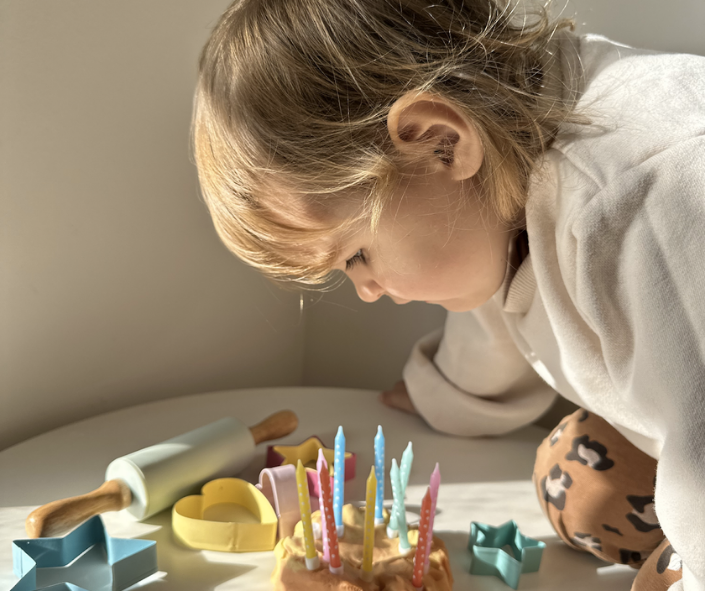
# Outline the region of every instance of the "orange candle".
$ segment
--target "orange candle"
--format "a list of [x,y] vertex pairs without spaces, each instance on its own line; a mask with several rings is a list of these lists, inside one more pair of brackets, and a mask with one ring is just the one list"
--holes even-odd
[[339,554],[338,541],[334,518],[333,503],[330,484],[330,475],[326,464],[322,463],[320,469],[320,482],[323,505],[322,509],[327,526],[327,539],[323,542],[328,544],[330,560],[329,567],[331,572],[335,574],[342,574],[343,568]]
[[431,517],[431,505],[432,505],[430,488],[428,488],[422,502],[419,529],[419,533],[414,561],[412,581],[413,586],[418,590],[423,589],[423,584],[424,568],[427,556],[430,550],[429,536],[433,535],[429,528]]

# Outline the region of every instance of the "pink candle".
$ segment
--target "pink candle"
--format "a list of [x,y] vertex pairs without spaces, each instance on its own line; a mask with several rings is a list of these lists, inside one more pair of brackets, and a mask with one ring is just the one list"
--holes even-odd
[[330,475],[326,463],[323,462],[320,469],[320,476],[322,500],[322,512],[325,516],[325,521],[328,525],[327,530],[327,538],[324,542],[329,558],[329,567],[331,572],[335,574],[342,574],[343,570],[339,553],[337,532],[334,519],[333,502],[330,484]]
[[425,565],[430,551],[430,545],[429,540],[433,535],[429,525],[432,518],[432,504],[430,488],[429,486],[422,502],[419,529],[419,533],[414,561],[412,581],[413,586],[418,590],[423,589],[423,578],[425,569]]
[[327,541],[327,530],[323,499],[323,490],[321,476],[323,466],[326,466],[326,473],[328,473],[327,467],[327,463],[323,454],[323,450],[319,448],[319,452],[317,460],[317,467],[319,483],[319,504],[321,523],[321,538],[323,549],[323,560],[330,563],[329,548]]
[[429,532],[427,544],[428,546],[426,553],[424,569],[424,573],[428,573],[430,566],[430,550],[433,538],[433,528],[435,516],[438,493],[441,480],[439,464],[437,463],[431,476],[430,483],[431,505],[431,513],[429,525]]

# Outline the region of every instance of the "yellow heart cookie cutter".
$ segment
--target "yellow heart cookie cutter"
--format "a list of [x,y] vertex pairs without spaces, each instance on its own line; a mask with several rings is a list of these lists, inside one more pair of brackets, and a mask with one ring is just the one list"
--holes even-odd
[[235,478],[223,478],[208,482],[203,486],[201,495],[193,495],[182,498],[174,506],[172,512],[172,525],[174,533],[180,541],[191,548],[229,552],[255,552],[272,550],[276,542],[278,522],[274,509],[261,491],[251,484],[243,480]]

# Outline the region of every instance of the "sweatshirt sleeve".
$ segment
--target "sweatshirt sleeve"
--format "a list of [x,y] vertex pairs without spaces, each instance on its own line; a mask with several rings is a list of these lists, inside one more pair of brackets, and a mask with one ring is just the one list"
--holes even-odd
[[587,206],[571,230],[578,246],[575,297],[579,310],[598,336],[606,369],[619,400],[614,404],[615,412],[624,412],[626,419],[637,420],[643,429],[662,443],[655,486],[655,510],[665,535],[683,562],[683,580],[672,587],[676,591],[701,591],[705,590],[705,398],[705,159],[705,135],[698,136],[653,155],[621,176],[619,181],[605,187]]
[[480,436],[504,434],[528,424],[540,417],[552,405],[557,393],[543,381],[519,352],[505,326],[498,303],[493,298],[476,310],[460,313],[449,312],[444,328],[428,335],[417,342],[404,369],[403,376],[410,396],[417,410],[434,429],[450,434],[464,436]]

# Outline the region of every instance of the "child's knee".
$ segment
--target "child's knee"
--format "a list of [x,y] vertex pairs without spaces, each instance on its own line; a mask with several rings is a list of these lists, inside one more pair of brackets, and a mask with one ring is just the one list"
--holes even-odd
[[682,563],[680,558],[673,548],[668,540],[664,538],[660,545],[654,550],[638,572],[633,584],[631,591],[667,591],[669,587],[682,578]]
[[636,567],[642,564],[664,537],[653,510],[653,490],[656,462],[637,449],[601,417],[580,409],[564,419],[539,446],[533,476],[542,509],[561,538],[573,548],[589,552],[607,561],[629,564]]

